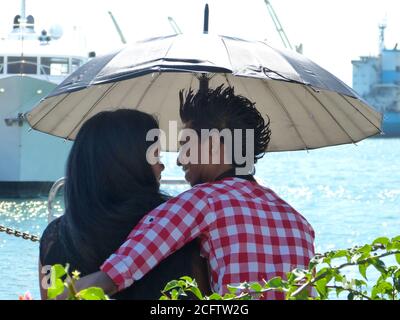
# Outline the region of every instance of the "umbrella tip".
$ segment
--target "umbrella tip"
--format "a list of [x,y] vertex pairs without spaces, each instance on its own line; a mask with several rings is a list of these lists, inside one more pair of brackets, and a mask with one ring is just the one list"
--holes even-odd
[[208,34],[209,24],[209,7],[208,3],[206,3],[204,11],[204,21],[203,32],[204,34]]

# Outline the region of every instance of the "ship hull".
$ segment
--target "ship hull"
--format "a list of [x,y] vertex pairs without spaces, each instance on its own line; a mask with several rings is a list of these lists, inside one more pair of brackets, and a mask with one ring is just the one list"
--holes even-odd
[[8,196],[17,195],[22,191],[25,195],[31,191],[35,193],[38,189],[46,188],[52,182],[64,175],[65,165],[71,146],[71,142],[66,142],[61,139],[39,132],[31,130],[29,125],[21,116],[26,112],[30,110],[39,102],[41,98],[48,94],[57,84],[52,82],[26,76],[17,75],[0,78],[0,148],[1,152],[0,163],[0,196]]
[[383,118],[383,129],[384,137],[400,137],[400,112],[385,112]]

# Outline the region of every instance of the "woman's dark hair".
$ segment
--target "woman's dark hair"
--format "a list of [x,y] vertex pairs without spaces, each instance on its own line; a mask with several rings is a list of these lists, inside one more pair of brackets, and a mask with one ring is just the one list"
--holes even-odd
[[146,152],[153,142],[146,140],[146,135],[149,130],[158,128],[158,123],[151,115],[135,110],[122,109],[115,111],[108,111],[97,114],[84,123],[80,130],[72,147],[67,163],[66,171],[65,200],[66,211],[62,222],[60,236],[71,264],[80,266],[82,273],[89,273],[97,270],[103,261],[123,243],[129,233],[144,215],[168,199],[159,192],[159,184],[146,157]]
[[[224,129],[230,130],[234,138],[233,129],[242,129],[242,152],[246,151],[245,129],[254,129],[254,163],[264,155],[270,140],[271,131],[269,127],[270,122],[268,116],[266,123],[260,112],[256,109],[255,104],[245,97],[240,95],[235,95],[233,86],[224,88],[222,85],[214,89],[200,90],[195,94],[190,88],[185,97],[183,91],[180,91],[180,115],[182,122],[186,124],[200,135],[202,129],[216,129],[220,131]],[[241,166],[235,163],[235,159],[232,155],[233,165]],[[232,153],[234,151],[235,143],[233,143]]]

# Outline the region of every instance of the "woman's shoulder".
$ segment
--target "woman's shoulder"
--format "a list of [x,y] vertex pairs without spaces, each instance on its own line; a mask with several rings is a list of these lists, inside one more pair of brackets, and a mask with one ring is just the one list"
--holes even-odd
[[50,250],[59,240],[59,232],[60,224],[62,220],[62,217],[58,217],[47,225],[47,226],[43,232],[40,241],[40,260],[43,265],[45,259],[48,255],[50,251]]
[[49,223],[43,232],[41,238],[41,242],[49,240],[49,238],[54,238],[52,237],[58,236],[59,228],[59,226],[61,222],[63,217],[62,216],[55,219]]

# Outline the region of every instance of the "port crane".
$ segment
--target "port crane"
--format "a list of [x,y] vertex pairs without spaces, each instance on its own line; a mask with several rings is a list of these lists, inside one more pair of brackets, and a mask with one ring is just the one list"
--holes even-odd
[[[279,19],[270,1],[268,0],[264,0],[265,3],[267,7],[269,13],[277,31],[285,48],[292,50],[293,50],[293,47],[287,36]],[[297,46],[295,46],[295,48],[296,52],[301,53],[302,53],[303,49],[303,45],[301,44]]]
[[168,17],[168,20],[172,28],[176,34],[182,34],[182,32],[178,25],[177,25],[175,21],[172,17]]
[[[294,50],[299,53],[303,52],[303,44],[296,45],[294,49],[287,35],[270,1],[268,0],[264,0],[268,10],[270,16],[275,26],[277,32],[285,48],[292,50]],[[117,31],[123,44],[126,44],[126,40],[116,20],[111,11],[108,12]],[[173,30],[177,34],[182,34],[181,30],[173,18],[169,16],[168,19],[169,23]]]
[[125,44],[127,43],[126,39],[123,34],[120,28],[118,23],[113,15],[111,11],[108,11],[108,15],[109,14],[112,21],[116,29],[116,30],[120,37],[122,43]]
[[[118,34],[122,43],[125,44],[127,43],[126,39],[123,34],[121,28],[120,28],[118,23],[113,14],[111,11],[108,11],[108,13]],[[182,32],[181,30],[175,21],[172,17],[168,17],[169,24],[170,24],[173,30],[176,34],[182,34]]]

